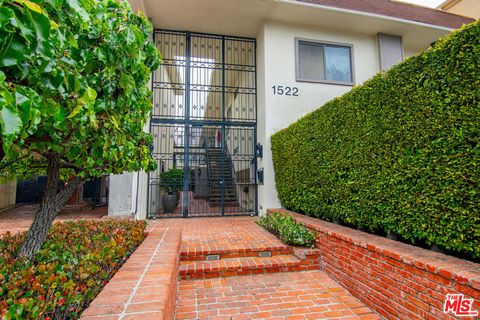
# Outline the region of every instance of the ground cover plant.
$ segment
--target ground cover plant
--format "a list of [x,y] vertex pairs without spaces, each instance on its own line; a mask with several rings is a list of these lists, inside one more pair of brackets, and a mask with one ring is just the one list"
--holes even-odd
[[27,263],[23,260],[16,257],[26,233],[12,235],[8,234],[0,238],[0,316],[8,319],[76,319],[95,297],[128,257],[140,244],[144,238],[145,222],[120,220],[105,221],[92,220],[88,221],[72,221],[55,224],[51,229],[46,241],[35,257]]
[[271,137],[276,186],[281,203],[285,208],[330,221],[335,221],[372,232],[396,234],[406,241],[438,246],[474,258],[480,256],[480,23],[476,21],[437,41],[428,51],[408,59],[385,73],[381,73],[342,96],[333,100]]
[[143,15],[132,12],[128,1],[102,0],[0,0],[0,176],[10,177],[43,175],[47,177],[44,195],[19,255],[28,259],[33,257],[47,237],[48,231],[55,217],[77,187],[84,181],[107,174],[119,174],[126,171],[153,170],[156,165],[150,151],[152,136],[143,130],[152,108],[151,92],[148,85],[151,72],[158,67],[160,55],[154,44],[148,39],[153,27]]
[[314,235],[311,231],[301,224],[296,222],[291,215],[278,212],[271,212],[258,220],[257,224],[263,227],[263,228],[276,235],[285,243],[291,245],[313,247],[315,242]]

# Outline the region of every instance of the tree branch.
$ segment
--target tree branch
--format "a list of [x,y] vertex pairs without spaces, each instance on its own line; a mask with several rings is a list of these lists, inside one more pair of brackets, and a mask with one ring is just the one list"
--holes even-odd
[[14,160],[8,162],[4,164],[0,165],[0,171],[4,170],[5,169],[11,165],[27,157],[27,155],[23,155],[25,156],[22,156]]
[[83,169],[83,168],[79,166],[72,163],[64,162],[60,164],[61,169],[62,168],[72,169],[77,173],[82,171]]
[[83,181],[82,179],[78,177],[74,177],[73,179],[66,184],[56,196],[56,201],[63,207],[66,203],[70,197],[73,192],[80,186]]

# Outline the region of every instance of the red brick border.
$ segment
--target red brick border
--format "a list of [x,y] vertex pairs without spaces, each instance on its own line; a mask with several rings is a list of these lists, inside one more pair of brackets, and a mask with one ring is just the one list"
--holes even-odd
[[443,313],[443,305],[446,293],[463,293],[467,298],[474,299],[473,308],[480,311],[480,265],[475,263],[409,245],[327,222],[281,209],[272,209],[268,211],[281,211],[289,213],[299,222],[316,231],[317,248],[321,251],[321,266],[326,273],[336,280],[362,301],[384,316],[389,319],[456,319]]
[[157,228],[153,227],[144,241],[114,276],[83,313],[81,319],[87,320],[100,319],[174,319],[178,279],[178,271],[181,241],[181,230],[176,228]]

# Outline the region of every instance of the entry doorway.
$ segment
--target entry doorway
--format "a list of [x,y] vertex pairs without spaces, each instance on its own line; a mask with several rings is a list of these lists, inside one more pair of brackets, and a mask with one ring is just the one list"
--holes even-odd
[[153,154],[157,162],[157,170],[148,175],[148,216],[153,217],[183,217],[202,216],[257,215],[257,202],[256,113],[256,39],[176,31],[156,30],[154,34],[155,44],[162,54],[162,65],[152,74],[153,109],[149,130],[154,135]]

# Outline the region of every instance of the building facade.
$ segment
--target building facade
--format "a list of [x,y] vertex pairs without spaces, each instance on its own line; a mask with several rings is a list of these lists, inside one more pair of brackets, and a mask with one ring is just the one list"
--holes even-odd
[[157,170],[148,174],[141,172],[112,176],[110,180],[109,215],[132,215],[140,219],[155,217],[180,217],[263,214],[267,208],[280,207],[276,191],[269,136],[308,113],[406,58],[427,49],[434,41],[471,20],[454,14],[385,0],[370,1],[296,0],[130,0],[134,10],[141,10],[153,23],[155,30],[152,37],[163,56],[162,66],[152,76],[153,108],[151,121],[145,129],[153,133],[155,141],[151,151],[158,163]]
[[480,1],[476,0],[447,0],[438,7],[438,9],[451,13],[459,15],[476,19],[480,19]]

